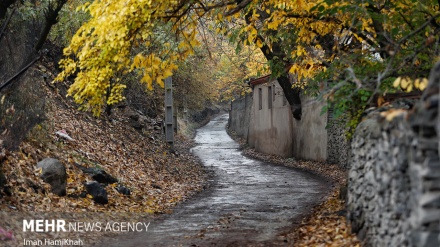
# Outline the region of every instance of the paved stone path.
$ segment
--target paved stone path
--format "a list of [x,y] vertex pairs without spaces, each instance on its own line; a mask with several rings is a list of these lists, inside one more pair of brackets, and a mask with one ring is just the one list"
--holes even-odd
[[193,246],[278,246],[291,245],[279,233],[289,228],[296,219],[303,214],[310,211],[312,205],[318,202],[325,194],[330,186],[318,177],[300,171],[285,167],[273,165],[243,157],[238,149],[238,145],[228,135],[225,130],[228,118],[226,114],[217,117],[198,131],[195,139],[198,145],[192,150],[213,173],[209,188],[176,208],[173,213],[151,222],[147,233],[140,233],[126,234],[119,239],[100,246]]

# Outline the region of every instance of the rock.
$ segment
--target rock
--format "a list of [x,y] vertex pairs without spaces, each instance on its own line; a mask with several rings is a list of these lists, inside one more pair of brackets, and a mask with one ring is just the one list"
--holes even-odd
[[87,191],[82,191],[79,196],[81,198],[86,198],[87,196]]
[[65,167],[59,160],[52,158],[45,158],[45,159],[37,163],[37,167],[42,169],[42,173],[40,177],[44,180],[43,181],[51,185],[51,189],[54,194],[61,196],[65,196],[66,194],[67,175]]
[[76,166],[80,168],[83,172],[89,175],[96,181],[100,183],[106,184],[110,184],[118,182],[118,180],[112,176],[110,175],[104,170],[100,168],[94,167],[96,168],[89,168],[76,164]]
[[140,116],[140,114],[132,110],[127,110],[126,115],[129,118],[135,121],[139,121],[138,120]]
[[89,182],[85,184],[86,189],[88,194],[90,194],[95,202],[98,203],[103,204],[107,204],[108,202],[108,196],[106,191],[103,186],[99,183],[95,181],[91,182]]
[[140,123],[137,121],[131,121],[130,126],[134,128],[134,129],[141,130],[144,126]]
[[96,173],[92,174],[92,178],[96,181],[100,183],[109,184],[111,184],[117,182],[118,180],[107,173],[103,170],[101,169],[97,169]]
[[125,186],[119,185],[116,189],[118,192],[124,195],[130,196],[131,192],[130,189],[126,188]]

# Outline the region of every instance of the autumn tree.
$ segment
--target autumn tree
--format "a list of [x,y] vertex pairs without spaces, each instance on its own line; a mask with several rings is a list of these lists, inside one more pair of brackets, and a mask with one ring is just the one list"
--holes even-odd
[[[162,84],[164,78],[171,75],[177,67],[177,62],[185,59],[194,53],[194,47],[201,44],[197,39],[197,29],[199,21],[203,19],[217,20],[219,24],[230,25],[226,22],[236,21],[243,29],[234,29],[240,32],[250,31],[248,40],[255,43],[260,48],[265,48],[265,56],[272,61],[280,60],[276,53],[278,48],[274,47],[275,53],[268,45],[262,46],[261,41],[254,39],[254,29],[247,29],[250,25],[240,18],[240,12],[248,14],[250,9],[256,7],[257,2],[245,1],[240,3],[221,1],[175,1],[155,3],[148,1],[134,1],[130,6],[121,1],[99,1],[82,7],[92,15],[90,21],[83,26],[73,38],[70,46],[65,49],[65,56],[75,55],[77,59],[69,57],[60,62],[65,70],[58,76],[59,81],[67,76],[77,72],[77,76],[68,93],[85,109],[90,109],[96,116],[101,113],[103,104],[111,105],[122,100],[121,93],[125,86],[116,77],[116,82],[111,84],[116,72],[126,73],[136,69],[142,70],[144,74],[142,81],[151,89],[153,81]],[[141,52],[132,58],[129,56],[132,48],[140,43],[148,47],[155,38],[154,27],[164,23],[172,23],[172,29],[178,42],[163,41],[163,49],[152,52],[148,51]],[[298,90],[292,90],[290,83],[286,89],[288,97],[296,107],[295,111],[298,118],[300,117],[299,98]],[[110,95],[106,98],[106,92],[112,87]],[[284,72],[282,76],[287,77]],[[219,32],[224,28],[220,27]]]
[[[348,114],[350,119],[357,119],[363,110],[372,100],[374,95],[394,90],[392,83],[401,75],[400,79],[394,84],[408,91],[417,86],[422,89],[429,68],[438,56],[439,11],[437,1],[392,0],[387,1],[356,0],[352,1],[306,0],[288,1],[280,0],[192,1],[186,0],[157,2],[140,0],[127,2],[122,0],[110,1],[103,0],[86,5],[81,9],[90,13],[92,19],[81,27],[65,51],[66,58],[61,63],[64,69],[57,79],[61,80],[71,74],[78,73],[75,81],[68,93],[85,108],[99,115],[103,105],[119,102],[124,85],[114,78],[116,72],[125,73],[134,70],[142,70],[143,82],[150,88],[154,81],[160,84],[177,69],[177,64],[195,52],[194,48],[202,43],[198,38],[198,25],[207,20],[215,23],[212,27],[218,34],[225,35],[240,49],[244,46],[252,46],[260,49],[272,71],[272,76],[278,80],[297,120],[301,118],[300,90],[317,87],[317,82],[327,84],[326,96],[337,115]],[[130,51],[141,43],[148,48],[152,40],[157,38],[154,28],[165,23],[169,24],[174,35],[173,42],[163,40],[163,49],[142,51],[130,58]],[[109,98],[105,96],[111,80],[115,80]],[[289,79],[288,72],[295,76],[293,85]]]

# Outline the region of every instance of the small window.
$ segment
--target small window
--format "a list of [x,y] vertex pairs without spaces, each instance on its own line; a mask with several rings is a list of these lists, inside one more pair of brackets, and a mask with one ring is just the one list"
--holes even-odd
[[272,95],[273,97],[272,92],[272,88],[270,85],[268,88],[268,108],[271,109],[272,107]]
[[259,88],[258,92],[258,96],[259,110],[263,109],[262,108],[262,88]]

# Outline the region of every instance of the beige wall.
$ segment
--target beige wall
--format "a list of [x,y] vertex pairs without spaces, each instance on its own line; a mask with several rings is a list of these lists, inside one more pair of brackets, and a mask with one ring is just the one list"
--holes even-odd
[[321,161],[323,162],[327,160],[328,135],[326,127],[327,123],[327,113],[321,114],[324,103],[307,96],[301,95],[302,109],[302,117],[300,121],[293,119],[293,135],[294,139],[293,150],[293,157],[300,159]]
[[[293,141],[292,137],[293,129],[293,118],[291,113],[290,106],[284,99],[284,95],[277,81],[272,81],[274,82],[264,84],[256,85],[253,90],[253,101],[251,111],[249,131],[248,141],[250,146],[255,148],[259,152],[279,155],[285,157],[291,157],[293,149]],[[272,102],[272,108],[269,110],[268,103],[268,90],[269,86],[275,89],[274,99]],[[262,88],[262,109],[259,109],[260,100],[259,95],[259,89]]]
[[[270,83],[256,85],[253,90],[253,101],[251,111],[248,141],[249,145],[254,148],[259,152],[279,155],[285,157],[294,157],[298,159],[327,161],[328,134],[326,129],[327,121],[327,114],[320,115],[324,103],[307,96],[301,96],[303,110],[301,121],[295,120],[292,116],[290,106],[284,98],[282,90],[277,81],[273,81]],[[272,109],[268,108],[268,90],[269,86],[275,86],[275,99],[272,103]],[[262,90],[262,109],[259,109],[259,93],[260,87]]]

